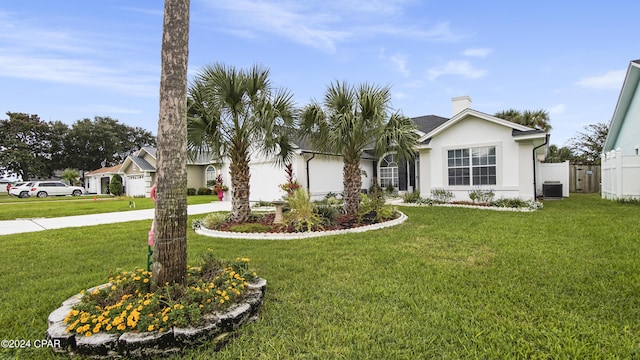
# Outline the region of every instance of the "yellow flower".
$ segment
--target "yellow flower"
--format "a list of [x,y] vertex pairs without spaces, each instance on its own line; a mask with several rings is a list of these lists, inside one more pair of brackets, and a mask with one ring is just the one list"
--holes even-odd
[[149,325],[147,329],[149,331],[153,331],[154,329],[154,325]]
[[111,324],[107,324],[106,329],[108,331],[110,331],[112,329],[112,325]]
[[146,277],[143,281],[144,283],[148,283],[149,281],[148,277],[147,279]]
[[126,325],[124,324],[120,324],[116,327],[118,328],[116,329],[121,331],[126,329]]
[[168,321],[169,317],[165,315],[162,319],[163,323],[164,322]]
[[92,332],[91,331],[87,331],[85,334],[86,337],[90,337],[92,334]]

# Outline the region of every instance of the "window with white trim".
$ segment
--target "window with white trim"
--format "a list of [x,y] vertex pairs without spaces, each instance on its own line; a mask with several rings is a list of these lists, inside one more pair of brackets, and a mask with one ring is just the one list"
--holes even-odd
[[210,165],[208,167],[207,165],[206,171],[205,178],[207,186],[214,181],[215,181],[217,175],[216,173],[216,169],[214,166]]
[[469,148],[448,150],[447,156],[448,170],[448,181],[449,185],[471,185],[475,186],[482,185],[496,185],[497,181],[496,168],[496,147],[476,147],[474,148]]
[[380,162],[380,171],[379,173],[380,185],[383,189],[389,186],[398,187],[398,165],[396,157],[396,154],[387,154]]

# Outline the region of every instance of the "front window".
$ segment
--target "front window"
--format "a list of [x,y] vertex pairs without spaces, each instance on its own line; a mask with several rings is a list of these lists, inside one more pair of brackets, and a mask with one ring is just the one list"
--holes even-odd
[[497,181],[496,170],[496,151],[495,147],[479,147],[475,148],[448,150],[448,179],[449,185],[496,185]]
[[206,178],[206,185],[209,186],[213,186],[214,181],[215,183],[216,175],[216,168],[213,166],[209,165],[206,169],[205,180]]
[[385,188],[391,186],[397,189],[398,185],[398,165],[396,157],[396,154],[389,154],[382,159],[380,163],[380,176],[379,174],[380,182],[380,187]]

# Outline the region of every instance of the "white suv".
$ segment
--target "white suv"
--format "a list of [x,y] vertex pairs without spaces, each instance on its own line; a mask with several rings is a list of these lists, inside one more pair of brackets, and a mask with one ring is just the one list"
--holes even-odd
[[16,196],[21,198],[25,198],[29,197],[28,193],[31,188],[31,184],[32,186],[34,184],[30,182],[20,182],[13,185],[12,186],[9,191],[9,195]]
[[66,185],[65,183],[58,181],[38,181],[32,183],[28,193],[29,196],[36,196],[40,198],[44,198],[48,196],[63,196],[68,195],[79,196],[83,194],[85,190],[81,187],[73,186]]

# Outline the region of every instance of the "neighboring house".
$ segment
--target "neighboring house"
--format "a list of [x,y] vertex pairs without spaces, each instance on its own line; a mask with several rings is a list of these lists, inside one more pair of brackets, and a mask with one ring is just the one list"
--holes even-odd
[[601,196],[607,199],[630,198],[640,198],[640,60],[635,60],[630,62],[622,88],[609,127],[609,131],[603,149],[601,165],[601,181],[602,187]]
[[[149,197],[150,190],[156,180],[156,149],[152,147],[143,147],[135,153],[127,157],[123,163],[112,167],[95,170],[85,174],[85,186],[88,192],[98,194],[108,194],[108,186],[113,175],[118,174],[123,178],[124,195],[134,197]],[[208,180],[214,180],[218,174],[228,174],[228,166],[219,162],[206,160],[202,157],[194,160],[189,160],[187,164],[187,187],[198,188],[206,186]],[[224,181],[227,185],[230,182]]]
[[[362,155],[361,166],[362,191],[366,191],[377,181],[382,188],[391,187],[400,192],[420,191],[423,197],[431,196],[431,190],[445,190],[453,192],[456,200],[468,200],[469,191],[480,188],[494,191],[496,198],[519,198],[525,200],[533,199],[542,194],[542,185],[539,181],[539,162],[546,152],[547,133],[514,123],[470,109],[471,99],[466,96],[453,99],[454,116],[450,119],[432,115],[413,118],[417,126],[421,141],[416,149],[417,156],[415,160],[401,162],[394,153],[388,153],[378,159],[366,152]],[[330,193],[340,194],[343,190],[343,158],[339,155],[320,153],[304,142],[298,142],[290,162],[296,179],[301,186],[310,191],[313,199],[319,199]],[[251,155],[250,168],[250,201],[270,201],[279,199],[285,194],[279,186],[287,181],[284,166],[258,152]],[[149,190],[155,180],[155,148],[142,148],[135,154],[127,158],[118,171],[123,177],[126,196],[148,196]],[[188,187],[197,188],[205,186],[219,174],[230,190],[225,197],[227,201],[231,195],[231,185],[228,160],[214,161],[204,157],[187,163]]]
[[95,194],[110,194],[109,187],[110,180],[112,176],[119,173],[121,165],[115,165],[117,166],[107,167],[91,171],[84,174],[85,182],[85,188],[88,193]]

